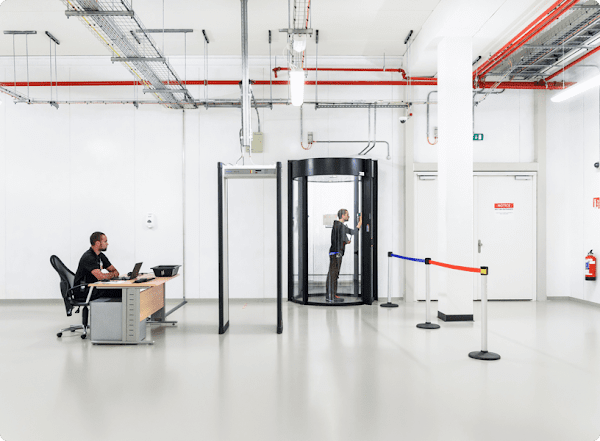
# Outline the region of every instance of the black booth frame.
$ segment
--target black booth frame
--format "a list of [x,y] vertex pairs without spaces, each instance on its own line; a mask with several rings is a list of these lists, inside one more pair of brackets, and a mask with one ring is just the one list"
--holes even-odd
[[[361,304],[370,304],[378,299],[377,242],[377,231],[378,189],[377,178],[378,166],[377,161],[367,158],[312,158],[312,159],[288,161],[288,301],[306,305],[341,306],[347,306]],[[361,235],[361,247],[363,251],[361,261],[361,292],[362,302],[355,302],[327,304],[309,301],[308,280],[308,223],[304,221],[300,223],[302,227],[298,235],[299,262],[298,263],[299,289],[302,290],[301,301],[294,297],[294,247],[293,224],[294,204],[293,183],[296,178],[299,184],[298,198],[301,202],[300,213],[300,219],[308,219],[308,177],[324,175],[362,176],[362,195],[363,231]],[[371,248],[371,253],[365,252]],[[300,253],[301,248],[306,251]],[[301,262],[300,256],[304,257]]]

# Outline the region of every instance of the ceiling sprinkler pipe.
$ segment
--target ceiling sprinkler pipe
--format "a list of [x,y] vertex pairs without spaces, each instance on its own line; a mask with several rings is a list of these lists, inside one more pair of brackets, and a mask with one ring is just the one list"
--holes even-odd
[[250,147],[251,139],[251,126],[250,128],[251,114],[249,84],[248,44],[248,23],[247,6],[248,0],[241,0],[241,24],[242,66],[242,86],[241,90],[242,110],[242,141],[244,150]]
[[[387,68],[383,69],[377,68],[318,68],[319,71],[340,72],[384,72],[401,73],[404,80],[417,81],[427,81],[438,80],[433,77],[412,77],[408,78],[404,69],[391,69]],[[274,73],[276,78],[279,71],[285,71],[290,69],[287,67],[276,67],[272,69]],[[303,70],[312,71],[316,71],[316,68],[306,68]]]
[[530,32],[533,27],[538,23],[542,21],[560,5],[564,0],[558,0],[539,16],[516,36],[512,39],[487,60],[475,71],[473,75],[474,77],[478,75],[481,76],[483,75],[483,70],[487,68],[495,59],[502,56],[504,51],[510,49],[513,44],[517,44],[518,40],[523,36]]
[[600,50],[600,46],[598,46],[581,57],[560,69],[556,72],[545,79],[545,81],[549,81],[558,75],[562,73],[592,55]]
[[[474,72],[474,76],[484,77],[491,70],[515,52],[531,39],[537,35],[556,19],[568,11],[578,0],[568,0],[559,6],[531,30],[527,31],[521,39],[513,45],[510,43],[506,45],[489,59],[480,69]],[[502,52],[506,47],[506,51],[502,53]],[[515,40],[516,36],[511,42]]]
[[[479,87],[486,89],[512,89],[533,90],[537,89],[552,90],[561,90],[576,83],[573,82],[564,83],[560,82],[551,82],[547,83],[539,82],[512,82],[510,81],[497,84],[493,82],[480,82]],[[135,81],[60,81],[58,82],[30,82],[30,87],[48,87],[52,86],[65,87],[94,87],[117,86],[142,86],[142,83]],[[319,81],[319,85],[342,86],[404,86],[408,85],[408,81]],[[241,84],[239,80],[211,80],[206,84],[225,86]],[[0,82],[0,87],[21,87],[27,86],[27,82]],[[411,85],[420,86],[437,86],[437,79],[433,78],[434,81],[420,82],[411,82]],[[186,82],[181,82],[182,85],[204,85],[204,81],[191,80]],[[254,81],[254,85],[271,85],[269,80],[261,81]],[[288,85],[288,81],[273,81],[272,85]],[[304,85],[315,85],[315,81],[306,81]]]

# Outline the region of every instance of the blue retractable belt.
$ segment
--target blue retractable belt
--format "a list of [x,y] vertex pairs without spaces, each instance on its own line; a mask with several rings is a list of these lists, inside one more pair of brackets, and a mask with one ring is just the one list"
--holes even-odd
[[394,257],[406,260],[418,262],[424,263],[425,261],[424,259],[420,259],[407,257],[402,256],[391,253],[390,255],[393,257]]

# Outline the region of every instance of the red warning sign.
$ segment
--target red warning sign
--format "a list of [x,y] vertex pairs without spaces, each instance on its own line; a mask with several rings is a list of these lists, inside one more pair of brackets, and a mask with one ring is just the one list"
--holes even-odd
[[495,210],[494,210],[496,214],[501,215],[512,215],[514,212],[514,203],[495,203],[494,206]]

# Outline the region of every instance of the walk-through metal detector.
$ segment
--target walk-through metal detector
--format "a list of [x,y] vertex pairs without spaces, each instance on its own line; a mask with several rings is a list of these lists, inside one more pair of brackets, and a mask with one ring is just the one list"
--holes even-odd
[[219,251],[219,334],[225,333],[229,326],[229,261],[228,224],[228,179],[277,179],[277,287],[277,333],[281,334],[283,330],[282,309],[282,229],[281,198],[281,162],[277,162],[276,165],[268,165],[264,166],[256,165],[246,166],[228,165],[218,162],[218,191]]

